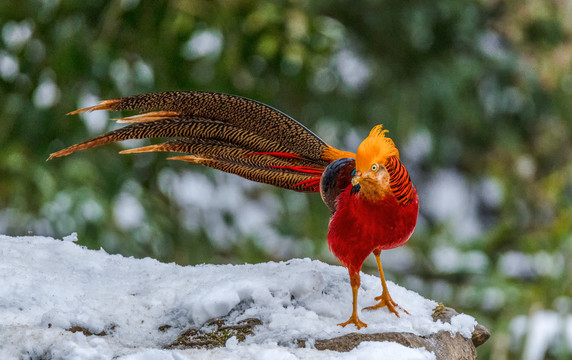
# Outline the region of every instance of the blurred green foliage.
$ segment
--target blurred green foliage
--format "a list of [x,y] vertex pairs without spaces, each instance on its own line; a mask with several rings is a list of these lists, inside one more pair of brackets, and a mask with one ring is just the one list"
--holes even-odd
[[[106,99],[146,92],[174,90],[202,90],[231,93],[255,99],[288,113],[338,148],[353,151],[372,126],[382,122],[396,142],[422,198],[419,226],[410,242],[386,260],[389,279],[474,316],[493,331],[493,338],[479,351],[482,358],[504,359],[531,355],[526,337],[514,329],[517,320],[547,308],[572,322],[572,120],[572,8],[563,1],[471,0],[409,1],[273,1],[226,0],[122,1],[31,0],[0,3],[0,233],[15,235],[35,234],[61,237],[75,231],[84,245],[133,256],[149,256],[182,264],[255,262],[307,256],[334,263],[325,241],[329,213],[317,195],[290,193],[186,164],[168,163],[160,155],[117,156],[119,146],[113,145],[45,163],[48,154],[114,127],[105,115],[64,117],[65,113]],[[545,358],[564,359],[572,353],[572,344],[561,341],[548,346]],[[369,261],[363,270],[375,274],[375,265]],[[530,337],[535,323],[529,316],[527,325]]]

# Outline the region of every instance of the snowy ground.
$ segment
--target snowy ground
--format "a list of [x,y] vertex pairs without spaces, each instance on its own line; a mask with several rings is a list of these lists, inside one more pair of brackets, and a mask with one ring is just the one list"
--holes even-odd
[[[107,254],[104,250],[94,251],[75,244],[77,237],[72,235],[60,240],[42,237],[14,237],[0,236],[0,359],[51,359],[210,359],[214,358],[235,359],[355,359],[359,358],[412,359],[435,359],[434,355],[424,349],[411,349],[395,343],[364,343],[349,353],[315,350],[311,345],[313,340],[330,338],[358,331],[352,325],[344,328],[335,325],[349,318],[351,310],[351,292],[346,268],[306,259],[295,259],[287,262],[250,265],[206,265],[181,267],[175,264],[164,264],[152,259],[137,259]],[[398,318],[384,309],[362,313],[361,317],[369,326],[359,332],[372,333],[401,331],[424,335],[444,330],[470,337],[476,323],[472,317],[463,314],[454,317],[450,324],[432,322],[431,314],[437,303],[389,282],[391,297],[411,313]],[[178,350],[163,348],[174,342],[185,329],[203,327],[208,320],[225,316],[230,324],[249,318],[259,318],[263,324],[255,328],[255,333],[239,343],[236,338],[230,338],[223,347],[212,350],[200,349]],[[372,305],[381,288],[378,277],[363,275],[359,297],[359,307]],[[90,336],[66,330],[78,326],[95,334],[104,331],[107,336]],[[295,339],[307,339],[307,348],[296,348]],[[158,329],[165,325],[171,326],[163,331]]]

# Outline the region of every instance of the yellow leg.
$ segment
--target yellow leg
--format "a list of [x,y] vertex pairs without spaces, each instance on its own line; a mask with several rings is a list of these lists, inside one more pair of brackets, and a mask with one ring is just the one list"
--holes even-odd
[[358,291],[360,284],[360,279],[359,272],[352,273],[350,269],[350,281],[352,289],[353,299],[353,311],[351,316],[348,321],[337,325],[344,327],[349,324],[354,324],[358,330],[362,327],[367,327],[367,324],[363,322],[358,318],[357,311],[357,305]]
[[364,308],[364,310],[373,310],[384,307],[387,307],[389,311],[393,313],[398,317],[399,317],[396,307],[402,309],[406,314],[410,314],[406,310],[400,307],[396,302],[392,300],[387,287],[381,263],[380,256],[381,250],[374,250],[374,255],[376,259],[377,264],[381,280],[382,288],[382,294],[374,299],[379,300],[378,304],[368,307]]

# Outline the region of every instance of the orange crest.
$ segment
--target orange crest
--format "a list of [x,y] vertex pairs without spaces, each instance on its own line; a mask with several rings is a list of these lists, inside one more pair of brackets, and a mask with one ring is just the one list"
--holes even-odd
[[385,166],[389,158],[393,156],[399,158],[399,152],[395,146],[393,140],[385,136],[388,130],[383,130],[382,125],[376,125],[371,131],[369,135],[360,145],[357,150],[356,157],[356,167],[358,171],[363,172],[368,170],[373,163],[381,164]]

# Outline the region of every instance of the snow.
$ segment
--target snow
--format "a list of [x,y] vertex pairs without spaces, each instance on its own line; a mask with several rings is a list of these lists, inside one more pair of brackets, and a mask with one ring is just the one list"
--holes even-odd
[[[548,310],[537,310],[528,316],[523,315],[519,315],[512,319],[509,328],[514,346],[523,349],[522,359],[531,360],[539,360],[547,358],[553,349],[559,349],[564,352],[568,351],[572,351],[572,315],[567,314],[567,311],[559,312]],[[568,298],[562,298],[559,300],[567,302]]]
[[452,230],[454,237],[460,241],[469,241],[476,238],[481,234],[483,227],[477,213],[477,194],[468,182],[458,171],[451,169],[447,169],[439,171],[429,179],[422,196],[425,212],[431,216],[435,221],[442,223],[448,223]]
[[540,276],[559,278],[564,274],[566,262],[564,256],[561,252],[557,251],[553,253],[549,253],[545,251],[540,251],[534,254],[527,254],[513,250],[505,253],[500,256],[498,263],[499,270],[508,277],[525,278],[532,278]]
[[[413,349],[391,342],[364,343],[348,353],[315,350],[311,344],[317,339],[326,339],[358,331],[352,326],[342,327],[335,325],[349,318],[351,310],[351,292],[346,268],[307,259],[294,259],[286,262],[237,265],[213,265],[183,266],[161,263],[150,258],[138,259],[109,254],[102,250],[90,250],[76,244],[77,236],[73,234],[61,240],[44,237],[16,237],[0,236],[0,358],[93,359],[223,359],[369,359],[382,354],[385,359],[434,359],[435,355],[423,349]],[[371,312],[362,312],[361,319],[370,325],[359,332],[370,333],[398,331],[426,335],[443,330],[469,337],[476,323],[472,317],[463,314],[453,317],[451,324],[432,321],[432,311],[438,304],[388,281],[391,297],[411,313],[398,318],[383,309]],[[205,322],[217,317],[224,317],[230,325],[245,319],[258,317],[263,323],[241,343],[235,338],[228,339],[225,347],[213,349],[165,349],[188,328],[205,329]],[[363,274],[359,297],[359,308],[370,305],[381,289],[379,278]],[[105,332],[105,336],[87,336],[82,333],[67,331],[74,326],[79,326],[95,334]],[[299,348],[295,346],[296,339],[306,339],[307,348]],[[164,325],[172,326],[164,331],[158,329]]]
[[558,337],[558,331],[561,327],[561,320],[558,313],[547,311],[538,311],[531,316],[529,326],[529,332],[525,348],[524,349],[523,358],[530,360],[539,360],[543,359],[546,352],[550,346]]

